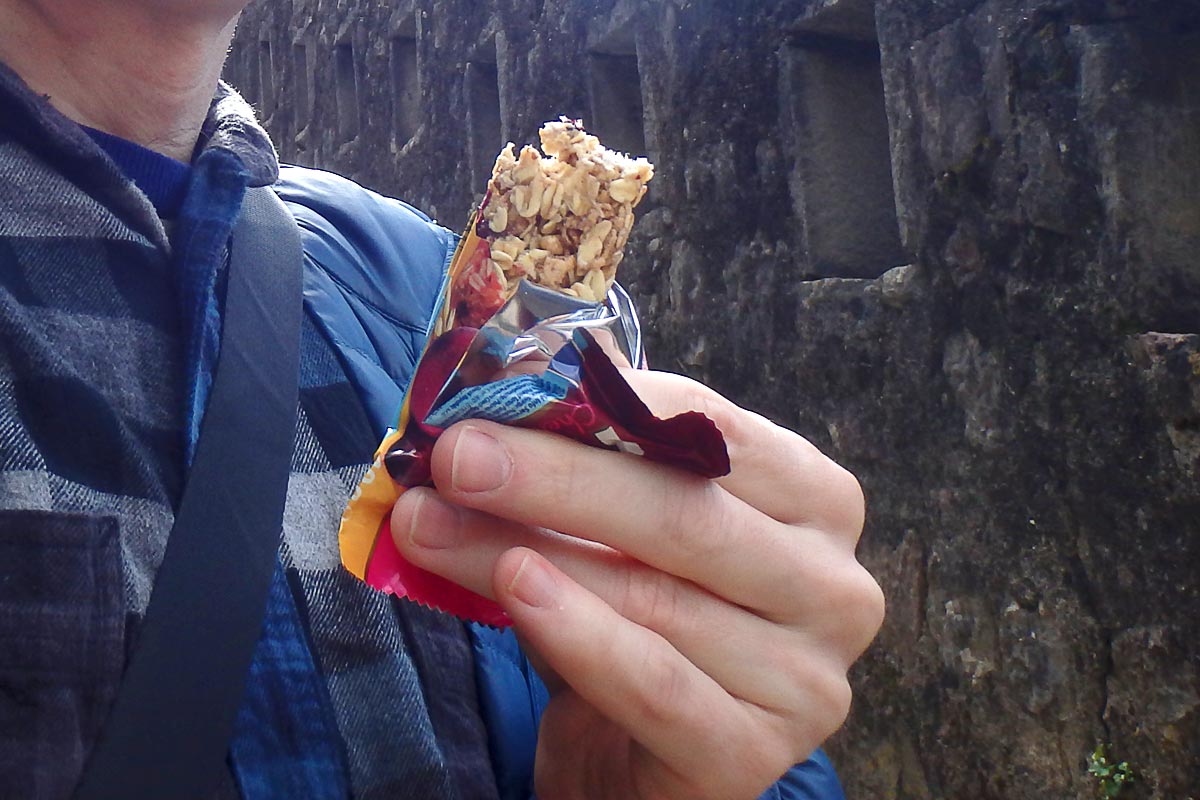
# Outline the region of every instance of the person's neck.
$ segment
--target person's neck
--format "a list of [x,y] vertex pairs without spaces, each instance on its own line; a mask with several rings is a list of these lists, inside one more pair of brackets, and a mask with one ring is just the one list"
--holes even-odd
[[184,162],[189,161],[216,87],[237,16],[188,13],[188,3],[153,3],[125,0],[66,2],[59,0],[0,0],[0,58],[36,92],[47,95],[52,105],[74,121],[129,140]]

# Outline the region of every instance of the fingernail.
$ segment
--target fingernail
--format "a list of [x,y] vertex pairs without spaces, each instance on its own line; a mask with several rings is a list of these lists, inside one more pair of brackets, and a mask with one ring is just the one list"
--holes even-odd
[[548,608],[557,606],[559,592],[558,583],[541,558],[532,554],[526,554],[508,587],[509,591],[520,601],[529,606],[540,608]]
[[461,542],[461,518],[457,509],[430,497],[423,493],[417,499],[410,518],[409,541],[414,545],[428,549],[448,549],[458,546]]
[[452,462],[451,482],[455,490],[465,492],[482,492],[494,490],[504,485],[510,478],[513,465],[507,451],[499,441],[476,428],[467,428],[461,432],[456,442]]

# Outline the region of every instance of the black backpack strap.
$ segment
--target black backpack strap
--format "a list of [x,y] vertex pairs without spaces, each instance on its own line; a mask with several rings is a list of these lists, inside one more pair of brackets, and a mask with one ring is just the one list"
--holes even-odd
[[302,308],[301,247],[296,221],[270,188],[249,189],[233,234],[220,354],[194,461],[143,623],[112,709],[75,794],[76,800],[208,798],[220,779],[252,655],[261,633],[267,596],[278,549],[293,446],[298,395],[299,337]]

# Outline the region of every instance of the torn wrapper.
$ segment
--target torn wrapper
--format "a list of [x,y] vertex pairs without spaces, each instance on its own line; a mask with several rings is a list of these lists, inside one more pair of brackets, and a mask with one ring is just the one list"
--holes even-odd
[[[706,416],[692,411],[666,420],[655,417],[634,393],[604,349],[610,347],[635,365],[644,367],[640,331],[627,294],[610,279],[632,220],[630,209],[642,195],[651,170],[645,162],[595,155],[596,143],[566,123],[555,123],[549,140],[564,159],[574,147],[614,177],[591,188],[577,173],[583,167],[547,156],[542,167],[524,151],[518,161],[508,148],[499,161],[491,187],[513,193],[500,202],[489,192],[471,222],[453,258],[431,320],[431,336],[418,363],[393,430],[378,447],[373,465],[357,488],[343,516],[339,537],[343,565],[370,586],[472,620],[502,627],[510,621],[496,604],[406,562],[393,544],[388,523],[392,506],[406,488],[431,485],[430,458],[435,439],[449,426],[466,419],[481,419],[558,433],[588,445],[630,453],[714,478],[729,473],[729,462],[722,434]],[[580,228],[569,207],[587,215],[611,205],[620,225],[601,220],[595,228]],[[587,282],[570,284],[570,268],[560,277],[558,266],[577,269],[576,260],[590,264]],[[497,182],[503,169],[530,183],[505,187]],[[524,246],[516,231],[537,230],[525,238],[538,245],[525,252],[500,248]],[[553,254],[542,247],[578,247],[576,253]],[[544,185],[540,206],[527,190]],[[571,180],[577,195],[559,189]],[[547,230],[559,231],[551,242]],[[554,197],[564,204],[557,213]],[[548,286],[550,279],[567,281]]]

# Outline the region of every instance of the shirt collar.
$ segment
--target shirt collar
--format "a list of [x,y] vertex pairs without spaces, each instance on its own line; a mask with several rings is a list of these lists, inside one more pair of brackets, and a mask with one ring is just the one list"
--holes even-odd
[[[0,61],[0,137],[10,137],[42,157],[84,190],[96,197],[134,228],[165,244],[165,240],[152,205],[96,142],[77,124],[63,115],[51,105],[49,97],[33,92],[15,72]],[[197,149],[197,159],[206,149],[224,150],[240,161],[250,186],[273,185],[279,174],[278,159],[268,136],[256,120],[252,109],[231,86],[220,81],[202,127]]]
[[236,156],[242,163],[248,176],[250,186],[266,186],[277,182],[279,174],[279,164],[275,150],[268,136],[256,119],[250,105],[231,87],[222,81],[218,85],[206,119],[202,127],[198,152],[208,149],[222,149]]

